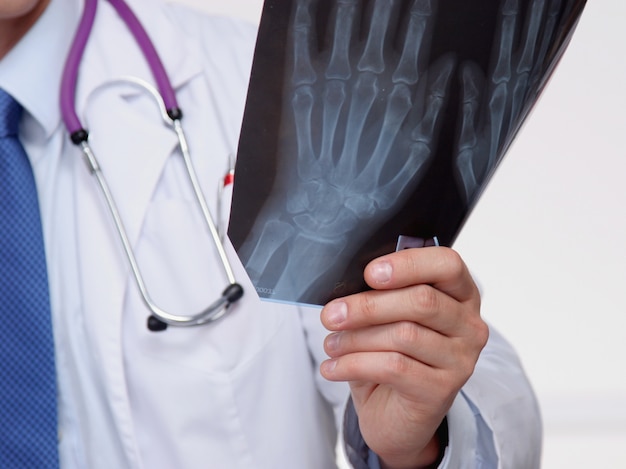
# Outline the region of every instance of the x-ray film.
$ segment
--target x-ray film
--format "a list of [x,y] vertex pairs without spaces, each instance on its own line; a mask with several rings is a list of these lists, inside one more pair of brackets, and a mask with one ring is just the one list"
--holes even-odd
[[451,245],[546,83],[566,47],[586,0],[333,0],[266,0],[260,25],[239,146],[229,235],[261,298],[317,305],[367,288],[361,275],[366,264],[377,256],[394,251],[401,240],[416,239],[426,247],[434,239],[443,245]]

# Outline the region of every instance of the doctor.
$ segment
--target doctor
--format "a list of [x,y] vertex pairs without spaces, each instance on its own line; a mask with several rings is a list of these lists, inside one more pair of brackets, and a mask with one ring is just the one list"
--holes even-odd
[[[378,259],[368,266],[364,274],[373,291],[334,301],[319,313],[259,301],[228,241],[225,248],[246,294],[218,323],[155,333],[145,328],[146,310],[136,289],[96,184],[61,123],[58,98],[62,69],[82,8],[81,0],[10,0],[0,3],[0,86],[24,107],[19,133],[34,171],[39,194],[47,256],[59,395],[59,455],[62,468],[334,468],[336,430],[344,421],[348,456],[356,467],[416,468],[428,466],[530,468],[539,466],[541,430],[536,401],[513,350],[479,318],[479,294],[462,260],[451,249],[437,248],[405,251]],[[121,76],[136,76],[151,81],[151,74],[133,38],[107,2],[101,1],[82,65],[76,96],[78,112],[91,133],[90,141],[115,196],[147,284],[157,303],[181,313],[198,311],[214,300],[225,287],[222,270],[193,200],[173,134],[161,124],[152,99],[135,88],[114,82]],[[209,19],[183,8],[153,0],[135,0],[130,3],[153,40],[174,85],[195,164],[211,209],[217,211],[218,182],[228,170],[228,156],[235,153],[255,33],[241,24],[222,19]]]

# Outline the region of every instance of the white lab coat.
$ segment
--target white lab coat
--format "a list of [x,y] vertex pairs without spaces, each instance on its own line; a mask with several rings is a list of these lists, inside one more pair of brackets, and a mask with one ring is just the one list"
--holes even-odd
[[[227,248],[238,280],[247,293],[218,324],[189,329],[172,327],[159,334],[146,330],[147,311],[140,300],[96,184],[80,157],[76,157],[78,245],[85,328],[89,335],[123,453],[118,460],[98,451],[89,463],[99,467],[191,468],[196,467],[237,468],[320,468],[334,465],[335,423],[331,408],[318,390],[323,386],[327,397],[339,405],[345,398],[345,387],[320,380],[306,340],[311,338],[319,351],[322,339],[317,313],[303,318],[296,309],[260,302],[229,244]],[[105,2],[100,4],[93,33],[82,64],[76,102],[88,129],[93,129],[91,143],[117,201],[151,296],[162,308],[181,314],[197,312],[219,297],[227,282],[186,180],[174,133],[163,125],[151,97],[128,86],[106,87],[110,81],[127,74],[152,80],[142,55],[122,23]],[[137,10],[171,76],[184,116],[183,120],[198,173],[214,214],[219,180],[227,172],[228,156],[235,152],[254,36],[226,22],[206,23],[187,13],[184,32],[174,31],[158,6]],[[88,447],[98,448],[99,433],[82,435]],[[200,35],[210,51],[204,51],[185,34]],[[304,327],[305,321],[315,325],[311,330]]]
[[[119,242],[93,176],[86,169],[79,150],[66,141],[59,150],[64,158],[73,158],[70,169],[75,188],[76,243],[82,325],[90,349],[73,351],[77,355],[90,354],[101,397],[107,404],[107,416],[97,425],[90,425],[90,409],[81,409],[85,416],[80,435],[89,468],[281,468],[316,469],[334,467],[335,427],[342,417],[348,386],[323,380],[317,370],[323,356],[322,343],[324,335],[317,313],[258,300],[229,242],[225,244],[238,281],[244,285],[245,295],[219,323],[190,329],[172,327],[160,334],[146,330],[147,313],[132,279]],[[115,197],[150,292],[157,305],[176,313],[197,312],[218,297],[227,283],[182,168],[174,134],[162,124],[152,98],[128,85],[111,84],[125,74],[151,79],[145,61],[125,27],[107,3],[101,1],[94,29],[83,60],[76,98],[77,108],[91,135],[90,140]],[[175,7],[164,14],[161,4],[150,2],[135,10],[152,38],[175,86],[194,161],[212,211],[217,209],[218,182],[228,170],[228,157],[236,151],[253,42],[250,31],[225,21],[210,20]],[[456,401],[449,416],[450,446],[446,457],[451,467],[531,468],[538,466],[540,430],[535,400],[513,351],[498,336],[493,335],[470,382]]]

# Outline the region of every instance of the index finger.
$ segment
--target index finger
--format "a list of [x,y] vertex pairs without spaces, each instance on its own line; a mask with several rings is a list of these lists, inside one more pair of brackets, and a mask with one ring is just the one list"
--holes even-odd
[[460,302],[468,301],[476,297],[478,290],[465,263],[457,252],[449,248],[443,247],[425,247],[419,248],[407,249],[377,258],[369,263],[365,269],[364,276],[367,283],[371,288],[378,290],[388,290],[402,288],[413,285],[428,284]]

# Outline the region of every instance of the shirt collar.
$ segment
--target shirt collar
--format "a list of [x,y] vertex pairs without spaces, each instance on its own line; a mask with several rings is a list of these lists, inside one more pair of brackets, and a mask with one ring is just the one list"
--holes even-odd
[[58,128],[61,120],[59,104],[59,90],[65,58],[70,47],[82,8],[77,0],[51,0],[49,5],[32,28],[0,62],[0,86],[13,96],[42,127],[47,137]]

